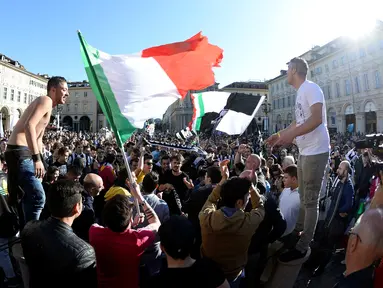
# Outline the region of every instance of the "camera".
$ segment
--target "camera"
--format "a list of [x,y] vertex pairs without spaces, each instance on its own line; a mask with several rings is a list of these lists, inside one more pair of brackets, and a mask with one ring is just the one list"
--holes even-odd
[[371,148],[373,156],[375,156],[375,159],[372,159],[373,166],[374,166],[377,172],[382,171],[383,171],[383,143],[382,145],[383,139],[383,134],[370,134],[366,136],[364,140],[356,141],[355,144],[355,148],[358,149],[362,149]]

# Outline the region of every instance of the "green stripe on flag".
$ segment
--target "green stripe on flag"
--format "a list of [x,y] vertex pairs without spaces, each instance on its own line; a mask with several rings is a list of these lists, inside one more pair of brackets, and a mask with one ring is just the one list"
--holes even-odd
[[203,117],[205,113],[204,108],[203,98],[202,97],[202,93],[198,93],[198,99],[197,99],[199,107],[199,114],[196,120],[196,131],[198,131],[200,130],[200,126],[202,122],[202,117]]
[[99,51],[95,48],[87,44],[80,32],[78,34],[80,39],[81,47],[81,53],[90,85],[103,112],[109,123],[114,133],[120,147],[122,148],[124,143],[129,139],[136,129],[121,112],[121,110],[116,100],[115,96],[102,67],[99,55]]

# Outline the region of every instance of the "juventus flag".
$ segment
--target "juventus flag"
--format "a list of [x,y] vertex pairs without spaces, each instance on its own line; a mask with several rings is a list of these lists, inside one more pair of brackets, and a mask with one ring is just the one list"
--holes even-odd
[[196,136],[196,134],[193,130],[192,132],[189,127],[188,127],[184,129],[179,132],[176,133],[176,138],[180,140],[186,140],[194,136]]
[[224,108],[221,112],[216,122],[215,130],[220,131],[226,133],[230,135],[236,135],[241,134],[245,131],[259,109],[265,99],[265,96],[240,93],[232,93],[227,100],[226,106]]

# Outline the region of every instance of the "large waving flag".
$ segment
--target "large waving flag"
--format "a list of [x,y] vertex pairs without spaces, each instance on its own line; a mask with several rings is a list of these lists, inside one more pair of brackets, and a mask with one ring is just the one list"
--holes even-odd
[[90,84],[102,110],[113,130],[120,146],[127,140],[137,128],[143,128],[146,120],[150,118],[161,118],[168,106],[178,99],[184,97],[189,90],[198,90],[203,89],[215,83],[212,67],[218,67],[223,57],[222,49],[209,43],[207,38],[200,33],[185,41],[149,48],[137,54],[129,55],[109,55],[89,45],[79,32],[82,56]]
[[254,119],[255,115],[261,106],[266,96],[248,94],[240,93],[232,93],[229,97],[225,106],[220,115],[219,119],[217,119],[215,129],[222,132],[226,133],[230,135],[236,135],[244,133],[247,128],[253,119]]
[[219,114],[223,110],[230,95],[230,92],[224,92],[208,91],[210,92],[195,93],[191,94],[191,98],[193,105],[193,112],[192,123],[191,127],[193,131],[200,131],[203,118],[205,114],[214,112]]

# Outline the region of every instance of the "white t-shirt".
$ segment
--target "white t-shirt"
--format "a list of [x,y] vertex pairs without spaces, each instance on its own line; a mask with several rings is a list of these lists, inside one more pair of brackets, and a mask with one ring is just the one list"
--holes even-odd
[[298,126],[302,125],[311,115],[310,107],[317,103],[323,103],[322,112],[322,123],[314,130],[306,134],[296,137],[297,146],[301,155],[315,155],[324,153],[330,151],[330,140],[327,125],[326,107],[323,93],[320,87],[316,84],[310,81],[306,80],[300,87],[297,92],[295,108],[296,124]]
[[282,214],[286,222],[286,229],[283,235],[284,236],[285,236],[291,233],[294,229],[296,225],[299,216],[300,206],[300,198],[298,190],[298,188],[292,190],[289,188],[285,188],[282,192],[279,199],[279,207]]

